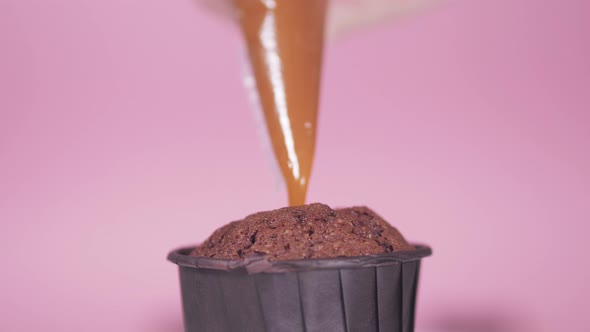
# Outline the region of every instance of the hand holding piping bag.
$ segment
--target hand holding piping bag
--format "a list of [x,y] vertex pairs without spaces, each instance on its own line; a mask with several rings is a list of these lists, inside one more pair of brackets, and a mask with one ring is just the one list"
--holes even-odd
[[[378,23],[388,21],[395,21],[429,8],[446,0],[331,0],[328,17],[326,36],[329,39],[338,38],[356,30],[360,30]],[[196,0],[198,5],[226,18],[235,19],[236,14],[232,0]]]

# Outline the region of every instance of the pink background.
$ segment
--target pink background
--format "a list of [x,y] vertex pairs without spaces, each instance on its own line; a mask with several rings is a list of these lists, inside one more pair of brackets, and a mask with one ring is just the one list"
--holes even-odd
[[[199,242],[216,227],[254,211],[284,206],[285,194],[274,190],[275,178],[256,136],[256,125],[240,80],[240,39],[231,25],[199,12],[191,1],[113,0],[0,0],[0,249],[5,255],[0,276],[0,331],[122,331],[175,332],[182,330],[177,271],[164,257],[172,247]],[[458,0],[430,13],[332,43],[327,50],[318,154],[309,199],[336,205],[367,204],[401,228],[409,239],[431,244],[436,254],[424,262],[418,320],[420,331],[588,331],[590,265],[584,256],[590,213],[590,7],[588,0],[513,0],[479,1]]]

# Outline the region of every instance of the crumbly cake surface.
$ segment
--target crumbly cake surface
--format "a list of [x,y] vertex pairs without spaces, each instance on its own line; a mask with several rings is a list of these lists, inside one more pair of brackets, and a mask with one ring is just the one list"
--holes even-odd
[[339,209],[333,209],[324,204],[316,203],[303,206],[291,207],[256,213],[238,221],[232,222],[215,231],[207,240],[190,254],[196,256],[236,260],[242,259],[252,255],[266,255],[271,260],[286,260],[362,256],[387,253],[414,249],[397,230],[369,208],[365,207],[355,207]]

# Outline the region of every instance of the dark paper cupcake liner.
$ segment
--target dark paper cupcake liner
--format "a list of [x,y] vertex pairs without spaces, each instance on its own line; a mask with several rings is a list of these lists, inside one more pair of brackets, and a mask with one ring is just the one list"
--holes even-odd
[[187,332],[205,331],[217,332],[235,331],[304,332],[346,332],[350,331],[375,332],[414,332],[415,304],[421,258],[431,255],[431,248],[417,245],[416,250],[382,255],[328,259],[318,259],[291,261],[269,261],[261,256],[242,261],[234,261],[188,256],[192,248],[177,249],[168,255],[168,259],[179,266],[185,328]]

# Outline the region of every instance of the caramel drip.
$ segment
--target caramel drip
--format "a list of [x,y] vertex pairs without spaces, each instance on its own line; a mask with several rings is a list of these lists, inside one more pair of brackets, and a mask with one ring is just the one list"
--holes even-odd
[[304,205],[314,157],[318,112],[319,96],[327,0],[234,0],[238,10],[243,34],[247,44],[249,57],[274,153],[286,183],[291,206]]

